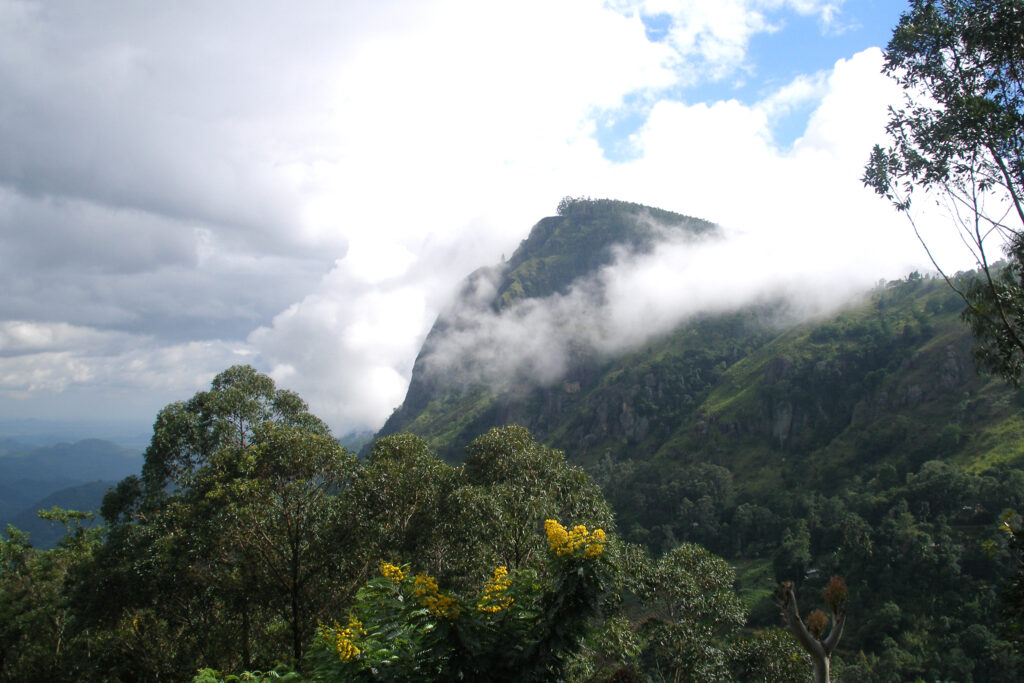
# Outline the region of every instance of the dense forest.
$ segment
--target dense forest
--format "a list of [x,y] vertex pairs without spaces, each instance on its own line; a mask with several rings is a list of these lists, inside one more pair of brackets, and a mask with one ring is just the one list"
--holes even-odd
[[900,467],[884,463],[827,491],[783,488],[768,496],[747,495],[724,466],[700,462],[662,471],[657,464],[626,461],[596,467],[594,478],[520,427],[494,427],[470,442],[459,466],[441,460],[422,438],[407,433],[380,437],[363,460],[343,450],[301,400],[248,366],[236,366],[216,377],[210,389],[160,412],[141,475],[125,478],[103,500],[104,529],[81,514],[54,509],[46,515],[67,525],[69,532],[53,551],[35,550],[20,531],[7,529],[0,578],[0,672],[6,680],[218,680],[229,672],[303,680],[799,680],[809,677],[812,665],[779,616],[778,581],[800,596],[805,612],[824,614],[829,585],[843,575],[845,606],[828,610],[847,623],[831,667],[837,680],[1016,680],[1019,665],[1012,616],[1001,617],[1001,588],[1011,583],[1018,561],[1012,535],[998,529],[1011,508],[1023,509],[1024,471],[1004,465],[975,471],[936,459]]
[[37,551],[12,527],[3,543],[1,673],[8,680],[207,680],[229,671],[277,669],[257,676],[322,679],[449,680],[592,680],[644,669],[669,677],[791,680],[807,664],[793,641],[777,628],[746,633],[747,608],[734,590],[735,570],[697,544],[684,543],[657,558],[617,537],[613,512],[590,477],[519,427],[494,428],[471,442],[461,466],[446,465],[418,437],[406,434],[379,438],[364,461],[344,451],[300,399],[246,365],[219,374],[210,389],[159,413],[141,476],[127,477],[104,498],[105,531],[92,527],[80,512],[50,511],[71,530],[56,550]]

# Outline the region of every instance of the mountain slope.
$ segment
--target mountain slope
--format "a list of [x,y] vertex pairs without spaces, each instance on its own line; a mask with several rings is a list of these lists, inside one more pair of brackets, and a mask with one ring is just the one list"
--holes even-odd
[[[636,204],[611,200],[573,200],[568,198],[559,205],[559,216],[545,218],[537,223],[509,260],[500,266],[482,268],[470,275],[452,305],[439,316],[418,355],[406,399],[380,430],[379,436],[406,430],[424,435],[449,459],[459,459],[462,448],[491,425],[524,420],[519,407],[522,385],[499,387],[509,382],[453,381],[429,366],[441,343],[470,328],[481,314],[503,314],[522,304],[567,294],[571,288],[615,261],[622,254],[646,254],[666,239],[694,241],[718,235],[717,227],[706,221]],[[468,374],[487,375],[486,368],[469,368]],[[494,399],[501,393],[516,395],[514,400]],[[470,359],[462,358],[460,372],[466,372]],[[594,359],[580,358],[588,368]]]
[[[546,382],[517,375],[501,380],[454,381],[430,369],[431,352],[472,324],[472,315],[557,299],[612,261],[617,249],[651,250],[659,237],[656,217],[696,236],[715,234],[713,225],[622,202],[577,201],[567,215],[541,220],[504,268],[484,269],[470,277],[457,302],[437,321],[417,360],[407,398],[379,434],[408,431],[424,436],[443,456],[457,461],[466,443],[493,426],[519,422],[547,443],[565,450],[569,458],[593,468],[600,461],[642,460],[666,469],[699,462],[728,467],[738,485],[754,493],[788,481],[823,488],[831,478],[869,473],[883,464],[904,472],[936,456],[973,469],[1020,462],[1024,450],[1012,436],[1023,434],[1016,392],[975,372],[970,356],[971,338],[959,321],[960,302],[943,283],[917,277],[880,287],[839,311],[814,320],[796,321],[784,299],[764,299],[736,310],[695,316],[644,344],[612,354],[574,347],[561,372]],[[479,361],[465,355],[449,372],[459,372]]]
[[29,535],[29,539],[34,547],[45,550],[52,548],[64,537],[66,530],[62,524],[41,519],[38,515],[39,510],[48,510],[56,506],[64,509],[96,513],[96,518],[90,523],[97,525],[102,523],[98,515],[103,498],[108,490],[118,483],[115,481],[95,481],[58,490],[31,504],[4,524],[10,524]]
[[95,439],[88,439],[72,443],[63,443],[50,446],[18,449],[8,454],[0,454],[0,525],[46,496],[65,488],[98,480],[117,481],[129,475],[140,473],[142,460],[139,452],[123,448],[111,442]]

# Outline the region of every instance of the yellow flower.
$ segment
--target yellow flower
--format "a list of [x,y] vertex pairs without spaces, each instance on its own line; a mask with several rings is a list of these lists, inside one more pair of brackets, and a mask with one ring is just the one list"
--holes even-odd
[[354,634],[357,633],[364,636],[366,635],[366,631],[363,628],[362,622],[354,616],[350,616],[348,629]]
[[349,661],[356,658],[361,652],[355,643],[356,639],[361,635],[365,635],[361,622],[353,616],[349,619],[349,626],[343,629],[336,621],[333,628],[328,630],[334,630],[334,644],[337,655],[341,661]]
[[575,525],[570,532],[558,522],[554,520],[545,520],[545,530],[550,548],[557,556],[562,557],[575,554],[582,549],[584,557],[591,559],[598,557],[603,553],[603,545],[606,541],[606,533],[601,529],[597,529],[592,533],[588,531],[585,525]]
[[436,579],[425,574],[421,573],[415,576],[414,583],[414,594],[417,598],[421,598],[425,595],[430,594],[437,594],[439,590]]
[[568,541],[568,535],[565,528],[559,522],[549,519],[545,521],[545,531],[551,549],[557,552],[559,548],[565,545]]
[[420,604],[428,608],[430,612],[436,616],[448,619],[458,618],[460,611],[457,600],[449,596],[440,593],[436,579],[420,572],[414,577],[414,596],[420,600]]
[[457,600],[450,596],[438,593],[425,599],[424,603],[431,613],[439,617],[451,620],[456,619],[460,613],[460,609]]
[[381,561],[379,566],[381,574],[385,577],[390,579],[396,583],[401,582],[405,577],[405,572],[398,566],[385,562]]
[[360,654],[360,650],[348,639],[347,639],[340,632],[337,637],[336,649],[338,656],[341,661],[349,661],[355,658]]
[[492,577],[487,583],[483,594],[478,604],[479,611],[491,614],[499,612],[512,604],[513,598],[503,595],[511,585],[511,579],[505,566],[500,566],[495,569]]

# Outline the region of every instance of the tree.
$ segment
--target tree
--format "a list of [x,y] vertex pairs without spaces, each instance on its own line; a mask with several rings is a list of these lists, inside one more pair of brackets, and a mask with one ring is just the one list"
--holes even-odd
[[[874,147],[862,181],[906,214],[936,268],[967,305],[963,315],[979,343],[974,354],[981,365],[1016,384],[1024,371],[1024,79],[1024,0],[912,0],[910,11],[903,15],[887,48],[884,71],[904,89],[904,106],[890,109],[888,147]],[[978,265],[979,276],[974,278],[949,277],[938,264],[908,210],[916,191],[944,205]],[[1009,261],[1003,266],[993,261],[993,243],[1003,248]]]
[[[529,566],[542,556],[543,545],[536,536],[546,518],[572,518],[592,528],[614,529],[613,515],[599,488],[583,470],[567,463],[563,453],[538,444],[526,428],[515,425],[492,429],[469,444],[457,490],[453,494],[453,508],[460,511],[466,527],[455,535],[471,541],[472,548],[468,547],[463,551],[467,557],[483,554],[476,561],[479,566],[502,564],[512,569]],[[482,536],[485,541],[481,543],[473,536]]]
[[809,680],[810,662],[808,656],[802,651],[791,633],[779,628],[769,628],[754,633],[752,637],[737,640],[733,644],[730,652],[732,680],[748,683],[795,683]]
[[736,635],[746,619],[743,603],[733,590],[736,574],[727,563],[696,544],[684,543],[652,562],[642,551],[634,553],[629,557],[632,588],[644,606],[646,615],[639,629],[647,642],[641,657],[657,675],[659,680],[728,680],[728,653],[723,643]]
[[151,442],[144,454],[143,479],[146,496],[160,500],[170,489],[190,487],[193,473],[215,453],[224,448],[243,449],[253,443],[255,431],[260,425],[271,423],[299,427],[312,433],[328,435],[330,430],[320,419],[310,413],[304,401],[294,392],[277,389],[272,379],[247,365],[238,365],[227,369],[213,378],[210,391],[196,393],[189,401],[172,403],[158,413]]
[[802,582],[810,565],[812,558],[810,548],[810,532],[806,520],[798,519],[795,528],[787,529],[783,535],[781,544],[776,551],[773,557],[773,570],[777,581],[788,580],[798,584]]
[[77,601],[83,615],[116,632],[121,624],[123,659],[144,678],[176,678],[194,670],[199,661],[230,668],[280,660],[289,653],[298,662],[320,615],[355,590],[355,579],[346,592],[344,579],[358,546],[347,531],[342,498],[336,495],[348,487],[358,466],[294,392],[276,389],[273,380],[249,366],[234,366],[214,377],[210,390],[165,407],[157,416],[141,479],[130,476],[106,495],[101,512],[110,525],[106,541],[81,580]]
[[785,622],[800,644],[810,656],[813,664],[815,683],[828,683],[830,676],[831,657],[844,631],[846,620],[847,587],[842,577],[833,576],[830,582],[821,593],[832,616],[832,626],[826,637],[825,630],[829,623],[829,618],[823,611],[815,610],[809,614],[806,623],[800,618],[795,594],[792,584],[788,582],[781,583],[776,594]]
[[88,631],[76,627],[64,588],[75,565],[94,551],[102,531],[88,526],[93,514],[55,508],[39,513],[42,518],[62,523],[69,532],[57,547],[46,552],[33,548],[27,535],[8,525],[5,536],[0,538],[0,680],[21,681],[75,680],[88,675],[89,656],[98,648]]
[[203,472],[211,481],[205,499],[221,506],[212,519],[223,532],[222,541],[234,557],[235,568],[247,571],[264,599],[252,601],[276,605],[289,627],[293,659],[301,662],[304,643],[322,616],[349,592],[344,584],[345,568],[353,559],[339,554],[339,546],[354,549],[357,545],[344,516],[345,506],[336,493],[349,487],[356,473],[356,460],[331,437],[294,426],[265,423],[254,430],[252,444],[242,449],[224,448],[211,458]]
[[373,545],[376,556],[399,564],[415,559],[419,567],[447,581],[451,577],[450,528],[454,520],[461,516],[448,509],[456,475],[456,470],[436,456],[422,438],[408,433],[384,436],[375,442],[352,490],[353,506],[358,506],[358,521],[367,540]]

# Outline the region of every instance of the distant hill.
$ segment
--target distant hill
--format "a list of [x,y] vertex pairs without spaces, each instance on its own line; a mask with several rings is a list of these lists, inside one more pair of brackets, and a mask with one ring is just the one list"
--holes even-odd
[[[142,460],[140,452],[123,448],[111,442],[93,439],[44,447],[24,448],[9,439],[2,442],[4,450],[0,452],[0,529],[16,519],[24,520],[23,514],[27,512],[33,516],[38,509],[62,503],[46,503],[52,495],[85,485],[86,489],[73,493],[61,493],[65,500],[85,502],[102,499],[102,495],[89,497],[81,491],[97,489],[97,482],[104,482],[104,489],[123,478],[141,472]],[[95,507],[78,508],[87,510],[98,509],[98,502]]]
[[92,523],[97,526],[103,523],[97,514],[105,494],[117,481],[96,481],[84,484],[80,484],[56,491],[37,501],[4,522],[4,526],[11,524],[20,530],[29,534],[29,539],[36,548],[47,549],[54,547],[64,535],[66,529],[61,524],[41,519],[38,515],[39,510],[48,510],[54,507],[82,511],[91,511],[97,513]]
[[338,438],[338,442],[345,448],[354,453],[358,453],[374,439],[374,432],[371,430],[354,430],[346,433]]
[[74,443],[81,440],[96,439],[111,441],[125,448],[143,450],[148,444],[151,436],[152,418],[146,420],[130,419],[49,419],[0,417],[0,454],[2,454],[4,441],[13,441],[24,449],[50,446],[61,443]]

